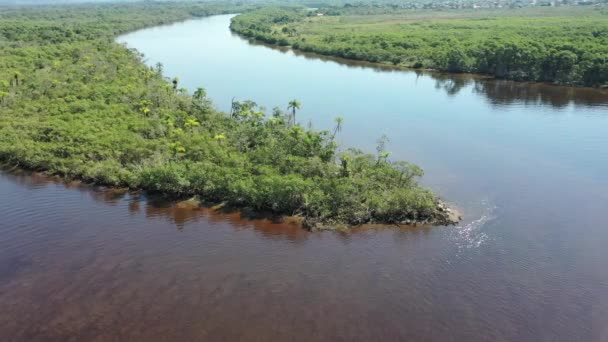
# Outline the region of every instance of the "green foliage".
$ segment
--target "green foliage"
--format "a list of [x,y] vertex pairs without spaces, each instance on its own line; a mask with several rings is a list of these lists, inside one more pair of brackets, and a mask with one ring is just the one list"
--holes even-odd
[[[198,88],[192,96],[178,89],[178,80],[164,79],[161,65],[151,68],[145,66],[140,54],[112,41],[115,34],[145,26],[200,15],[240,10],[199,4],[187,5],[146,3],[135,5],[111,5],[96,7],[52,7],[12,11],[2,14],[0,37],[6,41],[0,52],[0,161],[30,169],[43,171],[100,184],[123,186],[176,196],[197,195],[204,199],[281,215],[301,215],[311,222],[335,223],[398,222],[408,219],[435,221],[438,217],[437,198],[417,184],[416,179],[422,175],[420,168],[404,163],[391,163],[386,154],[375,158],[357,151],[348,151],[338,155],[334,137],[341,129],[342,119],[338,120],[333,133],[307,129],[295,123],[295,113],[302,105],[297,101],[290,101],[288,113],[276,108],[270,120],[253,101],[234,102],[231,114],[215,111],[203,88]],[[291,21],[291,16],[277,18],[278,23]]]
[[381,15],[362,15],[361,8],[354,9],[345,7],[331,13],[338,16],[311,17],[311,12],[304,9],[263,9],[240,15],[233,19],[231,29],[243,35],[273,44],[288,45],[303,51],[358,60],[416,68],[427,68],[453,72],[468,72],[486,74],[501,78],[528,81],[538,81],[591,86],[608,86],[608,14],[595,8],[577,8],[515,9],[472,11],[401,11],[396,14],[389,11]]

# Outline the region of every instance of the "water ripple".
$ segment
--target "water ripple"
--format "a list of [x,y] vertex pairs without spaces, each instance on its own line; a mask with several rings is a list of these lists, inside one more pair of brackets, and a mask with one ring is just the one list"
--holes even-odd
[[465,250],[475,249],[480,247],[490,239],[489,235],[484,230],[486,224],[496,219],[496,213],[497,205],[489,204],[488,201],[482,201],[483,212],[481,216],[474,220],[457,226],[452,230],[453,234],[451,238],[456,241],[457,248],[459,253]]

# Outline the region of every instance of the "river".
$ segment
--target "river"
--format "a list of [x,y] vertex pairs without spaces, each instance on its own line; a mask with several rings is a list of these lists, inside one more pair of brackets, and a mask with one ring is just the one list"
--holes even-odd
[[295,98],[303,104],[297,121],[330,130],[335,116],[345,117],[344,127],[339,136],[340,144],[373,152],[378,138],[385,133],[390,139],[391,158],[413,161],[425,170],[424,183],[466,214],[458,227],[411,228],[381,227],[343,232],[310,233],[290,224],[242,220],[238,214],[219,214],[163,202],[145,195],[58,181],[34,174],[0,173],[0,335],[17,340],[281,340],[370,341],[374,340],[561,341],[608,341],[608,247],[608,92],[598,90],[490,80],[479,77],[378,69],[364,64],[321,58],[251,43],[232,34],[228,28],[230,16],[223,15],[133,32],[117,39],[144,54],[150,66],[162,61],[167,76],[180,78],[180,85],[191,90],[202,85],[218,108],[228,110],[232,99],[251,99],[269,109]]

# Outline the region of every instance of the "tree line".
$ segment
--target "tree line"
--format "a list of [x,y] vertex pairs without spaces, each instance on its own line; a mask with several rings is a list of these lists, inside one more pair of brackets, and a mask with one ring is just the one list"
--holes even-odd
[[[264,8],[234,18],[231,25],[232,30],[242,35],[272,44],[289,45],[298,50],[345,58],[412,68],[424,68],[459,73],[478,73],[505,79],[600,87],[608,85],[608,13],[604,8],[576,9],[568,8],[537,10],[530,9],[471,12],[402,12],[399,16],[389,15],[352,16],[322,17],[311,16],[311,11],[299,8]],[[450,13],[465,13],[451,17]]]

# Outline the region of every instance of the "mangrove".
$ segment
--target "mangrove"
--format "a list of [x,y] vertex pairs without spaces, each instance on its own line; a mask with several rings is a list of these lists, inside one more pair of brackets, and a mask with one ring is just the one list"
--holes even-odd
[[211,3],[147,3],[7,8],[0,13],[0,160],[3,164],[97,184],[143,190],[182,198],[195,196],[204,201],[280,216],[300,216],[309,228],[331,227],[339,224],[356,225],[366,223],[409,223],[452,224],[459,221],[436,195],[418,183],[424,171],[416,165],[391,159],[384,139],[380,140],[375,154],[339,147],[334,138],[349,121],[336,118],[336,127],[326,130],[307,128],[297,122],[297,111],[306,104],[286,98],[284,109],[276,108],[268,114],[253,101],[234,101],[231,113],[217,111],[203,88],[190,92],[182,87],[178,78],[168,79],[164,76],[162,64],[151,67],[145,65],[141,54],[114,41],[116,35],[140,28],[220,13],[245,12],[255,8],[245,5],[219,5]]
[[581,86],[608,87],[608,8],[604,5],[582,8],[573,6],[513,9],[469,10],[399,10],[388,5],[384,8],[375,6],[372,11],[369,7],[351,6],[347,4],[341,7],[326,7],[316,10],[294,7],[278,7],[264,8],[237,16],[232,20],[231,28],[234,32],[266,43],[287,46],[300,51],[407,68],[422,68],[457,73],[473,73],[489,75],[498,78],[522,81],[536,81]]

